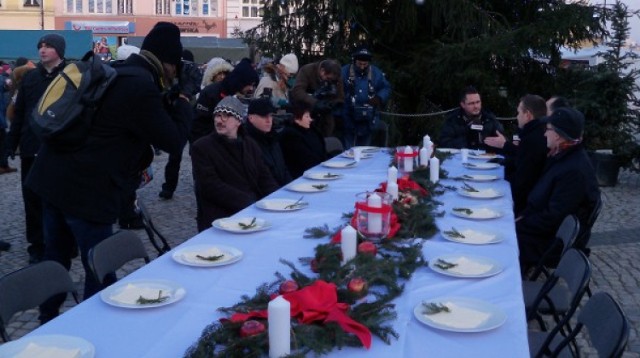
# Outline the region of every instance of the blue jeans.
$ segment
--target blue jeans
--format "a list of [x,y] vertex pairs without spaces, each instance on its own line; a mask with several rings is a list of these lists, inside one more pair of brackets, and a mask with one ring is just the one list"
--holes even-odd
[[[110,275],[104,280],[104,287],[96,280],[88,264],[88,251],[97,244],[113,234],[112,224],[90,222],[65,213],[61,210],[45,202],[43,202],[43,217],[45,248],[44,260],[55,260],[70,270],[72,256],[77,245],[85,272],[84,299],[88,298],[116,280],[114,273]],[[52,297],[40,306],[40,323],[46,322],[59,314],[59,308],[66,298],[66,294],[62,294]]]

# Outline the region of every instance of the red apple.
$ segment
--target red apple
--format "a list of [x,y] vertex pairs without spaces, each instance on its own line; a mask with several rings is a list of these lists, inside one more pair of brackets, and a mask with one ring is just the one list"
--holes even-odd
[[291,280],[286,280],[280,285],[279,290],[280,294],[283,294],[293,292],[298,290],[299,288],[298,284],[295,281]]
[[361,278],[357,277],[350,280],[347,287],[349,291],[359,296],[363,296],[366,294],[368,286],[366,281]]
[[357,252],[363,254],[369,254],[373,256],[377,255],[377,248],[375,244],[373,243],[368,241],[364,241],[358,245]]
[[240,332],[240,336],[243,337],[247,337],[256,335],[265,332],[266,328],[264,324],[258,321],[254,320],[247,320],[249,321],[245,321],[241,327]]

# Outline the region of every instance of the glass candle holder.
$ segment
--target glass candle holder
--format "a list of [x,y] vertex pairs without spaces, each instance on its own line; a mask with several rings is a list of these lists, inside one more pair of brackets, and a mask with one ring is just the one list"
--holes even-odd
[[419,147],[415,146],[405,146],[401,147],[396,147],[396,156],[397,168],[402,176],[408,175],[412,172],[418,167],[419,153]]
[[390,194],[378,192],[365,192],[356,194],[355,214],[357,219],[356,226],[357,231],[367,240],[374,242],[378,242],[387,237],[390,229],[391,214],[393,198]]

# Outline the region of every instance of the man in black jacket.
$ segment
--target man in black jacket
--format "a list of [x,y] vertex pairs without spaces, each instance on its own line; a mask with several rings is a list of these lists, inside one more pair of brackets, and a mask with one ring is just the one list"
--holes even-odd
[[483,144],[484,138],[505,132],[503,127],[492,113],[483,109],[480,94],[474,87],[469,86],[462,91],[460,97],[460,107],[449,114],[441,130],[438,145],[443,148],[451,148],[490,149]]
[[544,99],[540,96],[528,94],[521,98],[517,108],[518,140],[508,141],[500,132],[495,136],[485,138],[484,143],[491,147],[501,149],[506,158],[505,163],[505,179],[510,182],[512,195],[514,203],[514,213],[516,218],[524,208],[530,191],[541,176],[547,156],[547,145],[545,137],[545,123],[540,119],[546,115],[546,104]]
[[275,110],[269,98],[259,98],[250,101],[248,108],[248,120],[246,124],[247,132],[258,144],[262,151],[265,163],[280,186],[288,184],[292,179],[290,174],[287,169],[277,134],[273,129],[273,121],[272,114]]
[[[142,159],[151,145],[168,152],[178,150],[186,141],[187,125],[184,121],[191,109],[187,98],[177,93],[167,92],[179,69],[182,48],[179,28],[171,23],[159,22],[144,39],[140,53],[131,55],[122,66],[116,67],[118,76],[105,95],[100,108],[97,112],[85,143],[74,152],[61,151],[44,143],[38,155],[25,184],[42,198],[44,215],[45,259],[58,261],[69,269],[71,263],[70,248],[76,241],[85,271],[84,298],[89,297],[103,288],[94,277],[88,265],[87,256],[90,249],[100,242],[113,234],[113,226],[121,210],[123,193],[134,172],[148,166],[150,162],[142,163]],[[64,295],[48,300],[40,309],[40,321],[45,322],[56,316],[60,305],[64,300]],[[108,286],[116,279],[112,274],[103,284]]]
[[66,65],[64,58],[66,43],[62,36],[55,34],[47,34],[40,39],[37,44],[40,60],[35,70],[28,72],[21,82],[15,104],[15,117],[11,125],[7,145],[9,155],[13,158],[19,146],[20,151],[22,192],[25,211],[26,239],[28,243],[29,263],[35,263],[41,261],[45,250],[42,222],[42,204],[40,198],[24,184],[35,160],[41,144],[38,138],[31,128],[30,121],[33,111],[42,95],[48,86],[57,75]]

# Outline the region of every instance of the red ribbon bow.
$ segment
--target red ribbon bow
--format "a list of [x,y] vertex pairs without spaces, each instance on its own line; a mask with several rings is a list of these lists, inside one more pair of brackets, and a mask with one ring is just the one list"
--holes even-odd
[[[295,318],[302,324],[310,324],[316,322],[326,323],[333,322],[337,323],[345,332],[355,334],[364,346],[369,349],[371,345],[371,333],[367,327],[357,322],[347,315],[349,305],[345,303],[341,303],[337,302],[337,289],[335,285],[321,280],[317,280],[312,284],[299,290],[281,295],[285,299],[290,302],[291,308],[291,316]],[[229,319],[234,322],[241,322],[253,318],[261,318],[266,319],[268,316],[268,310],[254,311],[247,313],[236,313]]]

